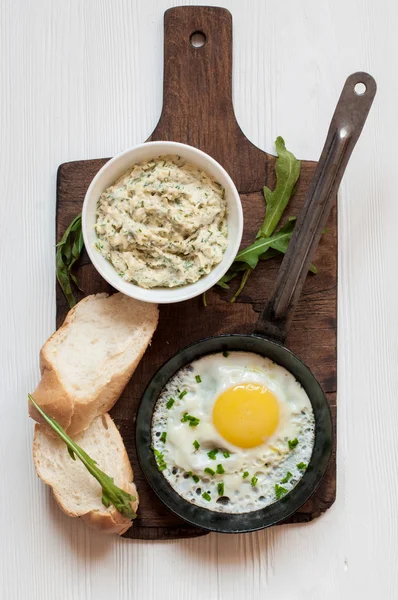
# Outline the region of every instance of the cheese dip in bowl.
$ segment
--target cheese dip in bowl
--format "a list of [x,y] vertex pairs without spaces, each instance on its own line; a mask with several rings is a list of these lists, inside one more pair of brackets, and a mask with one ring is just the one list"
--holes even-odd
[[199,295],[216,284],[229,268],[238,252],[243,230],[243,217],[239,195],[230,177],[219,163],[203,152],[191,146],[174,142],[149,142],[126,151],[107,162],[94,178],[86,194],[83,206],[82,225],[85,245],[90,258],[97,271],[114,287],[127,295],[147,302],[160,303],[179,302]]

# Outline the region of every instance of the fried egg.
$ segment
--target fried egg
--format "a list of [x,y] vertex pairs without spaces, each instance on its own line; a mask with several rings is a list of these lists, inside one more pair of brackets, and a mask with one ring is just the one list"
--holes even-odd
[[310,460],[314,443],[315,422],[312,407],[307,394],[291,373],[267,358],[248,352],[225,352],[205,356],[177,372],[164,388],[155,406],[152,422],[152,444],[159,469],[178,494],[191,503],[214,511],[234,513],[242,513],[257,510],[275,502],[290,491],[302,477]]

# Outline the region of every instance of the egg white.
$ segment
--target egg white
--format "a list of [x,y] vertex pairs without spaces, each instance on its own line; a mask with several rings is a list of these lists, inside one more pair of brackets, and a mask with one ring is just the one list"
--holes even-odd
[[[208,509],[221,512],[240,513],[248,512],[262,508],[276,501],[275,484],[281,485],[289,492],[303,476],[304,471],[296,466],[301,463],[309,464],[313,448],[315,423],[311,403],[303,388],[287,370],[268,359],[256,354],[247,352],[231,352],[227,357],[220,353],[205,356],[179,371],[168,383],[163,390],[154,409],[152,424],[152,443],[154,448],[163,455],[163,474],[177,493],[190,502]],[[215,400],[226,390],[241,383],[258,383],[268,388],[277,397],[280,414],[279,422],[274,434],[260,445],[253,448],[240,448],[231,444],[218,433],[212,421],[212,413]],[[187,422],[180,422],[186,412],[199,419],[199,424],[193,427]],[[220,463],[225,473],[212,476],[205,472],[206,467],[215,471]],[[224,482],[224,496],[219,498],[217,486],[219,482]],[[207,453],[217,448],[216,459],[210,459]],[[289,440],[299,439],[294,449],[289,446]],[[175,399],[172,407],[168,410],[167,403],[170,398]],[[292,475],[288,482],[282,483],[289,471]],[[210,502],[201,496],[205,491],[210,497]],[[195,451],[194,440],[200,444],[200,448]],[[162,433],[166,433],[166,442],[161,441]],[[195,483],[193,476],[199,477],[199,481]],[[200,376],[201,382],[196,382],[196,376]],[[224,452],[230,453],[226,459]],[[245,472],[250,474],[243,478]]]

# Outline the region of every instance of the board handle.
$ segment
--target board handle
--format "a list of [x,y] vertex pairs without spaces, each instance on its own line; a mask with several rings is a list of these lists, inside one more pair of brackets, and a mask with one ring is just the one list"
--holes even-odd
[[209,144],[209,134],[223,138],[236,124],[233,116],[232,91],[232,15],[227,9],[217,7],[197,6],[170,7],[164,14],[164,82],[162,114],[151,138],[177,141],[182,138],[188,139],[188,143],[201,149]]
[[274,164],[274,158],[261,151],[248,140],[241,130],[234,112],[232,97],[232,15],[226,8],[206,6],[179,6],[168,9],[164,15],[164,59],[163,104],[159,121],[149,140],[179,141],[196,147],[209,154],[224,167],[233,179],[240,193],[255,192],[262,188],[268,162],[271,170]]
[[255,333],[271,337],[283,342],[285,339],[311,263],[330,213],[349,159],[363,128],[376,93],[377,86],[372,76],[363,72],[357,72],[347,78],[333,116],[325,144],[313,178],[309,187],[303,208],[300,213],[287,250],[278,273],[272,295],[265,309],[256,323]]

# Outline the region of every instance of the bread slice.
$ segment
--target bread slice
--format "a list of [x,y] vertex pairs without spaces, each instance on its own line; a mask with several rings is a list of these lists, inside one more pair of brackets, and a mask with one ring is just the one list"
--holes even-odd
[[[36,423],[33,444],[33,458],[37,473],[44,482],[51,487],[55,498],[61,509],[70,517],[79,517],[90,527],[100,530],[105,533],[123,533],[132,525],[132,521],[121,515],[112,505],[107,509],[102,502],[102,488],[77,457],[72,461],[65,444],[59,437],[55,437],[48,425]],[[108,413],[95,418],[87,429],[73,437],[74,441],[85,450],[90,457],[96,461],[99,468],[114,479],[116,485],[137,498],[132,504],[135,512],[138,505],[138,496],[133,480],[133,472],[120,434]]]
[[[55,332],[43,346],[40,356],[41,380],[33,395],[36,402],[72,436],[86,429],[95,417],[109,411],[118,399],[137,366],[150,342],[158,322],[158,310],[157,306],[132,299],[120,293],[110,296],[103,293],[84,298],[69,312],[61,328]],[[31,402],[28,414],[38,422],[43,421]]]

